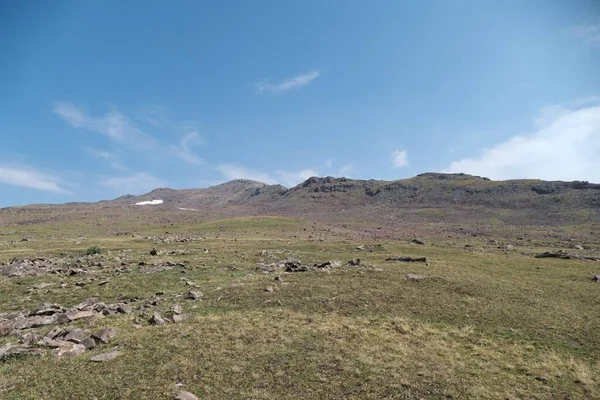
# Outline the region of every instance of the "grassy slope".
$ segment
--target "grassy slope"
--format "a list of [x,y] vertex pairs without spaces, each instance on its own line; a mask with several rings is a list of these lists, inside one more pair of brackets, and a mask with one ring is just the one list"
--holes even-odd
[[[46,276],[23,278],[0,278],[0,311],[28,308],[47,301],[69,306],[93,295],[112,304],[118,296],[150,296],[160,290],[173,295],[190,290],[180,278],[185,277],[197,283],[204,294],[203,301],[165,300],[156,308],[166,310],[177,301],[192,318],[176,325],[134,327],[132,315],[102,318],[82,325],[89,329],[116,327],[123,356],[105,364],[88,363],[89,354],[71,360],[57,360],[49,356],[38,359],[14,359],[0,364],[0,397],[10,399],[122,398],[151,399],[172,397],[179,381],[202,398],[463,398],[600,398],[598,386],[600,331],[598,286],[591,283],[589,278],[600,271],[598,263],[564,260],[533,259],[532,255],[547,248],[540,242],[521,243],[514,251],[504,252],[480,239],[467,237],[450,246],[445,238],[430,238],[427,246],[410,245],[405,241],[382,241],[383,249],[368,254],[355,250],[356,243],[343,234],[313,223],[279,218],[244,218],[193,225],[168,226],[169,234],[200,233],[206,240],[186,243],[159,244],[129,236],[110,236],[90,220],[74,223],[2,228],[0,262],[15,256],[43,256],[84,251],[87,246],[98,245],[107,251],[102,257],[117,266],[122,259],[135,266],[139,260],[157,261],[148,255],[149,248],[185,251],[183,255],[161,256],[164,260],[186,261],[188,266],[154,274],[140,274],[136,266],[128,273],[112,277],[109,267],[92,278],[113,277],[107,286],[90,283],[80,290],[72,285],[83,277]],[[378,267],[285,274],[273,294],[263,290],[273,283],[273,275],[256,272],[256,262],[277,260],[288,256],[296,257],[307,263],[360,257],[364,263]],[[431,265],[383,262],[392,255],[427,256]],[[144,235],[164,235],[164,225],[128,227]],[[27,291],[39,281],[54,284],[48,293]],[[404,280],[404,273],[422,273],[427,279],[417,282]],[[33,241],[9,243],[31,234]],[[537,382],[535,376],[548,376],[548,383]],[[79,246],[73,244],[81,234],[87,236]],[[261,249],[269,250],[272,255],[259,256]],[[91,354],[106,351],[106,346]],[[461,247],[468,242],[473,248]]]

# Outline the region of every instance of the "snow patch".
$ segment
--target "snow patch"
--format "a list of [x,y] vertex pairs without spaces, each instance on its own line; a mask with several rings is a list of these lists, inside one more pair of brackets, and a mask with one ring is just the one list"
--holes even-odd
[[192,211],[198,211],[197,209],[189,208],[178,208],[179,210]]
[[155,205],[162,204],[163,202],[163,200],[158,199],[156,200],[144,201],[136,203],[134,204],[137,205]]

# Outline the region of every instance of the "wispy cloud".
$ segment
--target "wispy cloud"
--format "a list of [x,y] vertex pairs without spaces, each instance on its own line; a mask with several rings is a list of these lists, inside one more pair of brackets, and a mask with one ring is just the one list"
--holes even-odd
[[585,25],[580,25],[575,27],[571,29],[571,33],[576,37],[581,39],[586,44],[594,46],[600,46],[600,16],[596,21],[596,22],[591,24]]
[[276,181],[284,186],[288,187],[292,187],[302,182],[311,177],[319,175],[317,171],[309,168],[294,172],[290,172],[278,170],[276,173]]
[[118,193],[123,194],[137,194],[144,193],[157,188],[166,186],[163,180],[145,172],[139,172],[133,174],[124,176],[106,177],[101,179],[100,183],[104,186],[110,187]]
[[142,131],[133,121],[130,117],[117,110],[112,110],[101,117],[92,117],[80,108],[70,103],[59,102],[55,104],[53,112],[73,127],[79,129],[84,129],[104,135],[113,141],[121,145],[125,145],[132,149],[140,150],[144,150],[157,144],[156,140],[151,136]]
[[205,161],[201,158],[197,156],[192,152],[191,147],[197,145],[201,143],[201,139],[199,133],[196,131],[190,131],[181,138],[179,145],[170,146],[175,155],[184,161],[190,164],[201,165],[205,164]]
[[66,193],[66,190],[59,186],[61,180],[58,178],[46,173],[41,172],[29,167],[0,167],[0,184],[5,184],[30,188],[33,189],[58,193]]
[[112,167],[118,170],[127,170],[127,168],[122,164],[121,159],[116,153],[108,151],[104,151],[88,148],[87,152],[94,157],[104,160]]
[[345,164],[339,169],[338,174],[339,176],[343,176],[346,174],[347,174],[354,169],[354,166],[351,164]]
[[278,183],[288,187],[294,186],[312,176],[318,176],[318,172],[312,169],[308,168],[297,171],[288,171],[278,170],[271,174],[258,171],[236,164],[222,164],[217,167],[217,169],[227,180],[238,179],[248,179],[270,184]]
[[217,170],[228,180],[239,179],[248,179],[270,184],[274,183],[272,177],[268,174],[256,171],[237,164],[224,164],[217,166]]
[[527,135],[517,135],[488,149],[484,149],[479,156],[460,160],[453,162],[446,168],[446,172],[463,172],[498,179],[536,178],[548,180],[585,180],[600,182],[600,106],[593,106],[572,110],[559,106],[545,108],[542,112],[542,116],[535,119],[537,130]]
[[271,83],[267,80],[261,81],[255,85],[258,91],[261,92],[269,91],[270,92],[284,92],[296,88],[308,85],[320,76],[320,73],[317,71],[313,71],[308,73],[296,76],[295,77],[286,79],[279,83],[275,84]]
[[404,167],[409,165],[408,160],[407,151],[405,150],[397,149],[392,152],[391,156],[392,166],[395,168],[399,168]]

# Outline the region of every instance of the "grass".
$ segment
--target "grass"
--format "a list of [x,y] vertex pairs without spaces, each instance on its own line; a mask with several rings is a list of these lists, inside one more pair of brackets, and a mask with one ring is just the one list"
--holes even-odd
[[[8,399],[130,398],[141,399],[173,398],[178,383],[201,398],[273,399],[278,398],[500,399],[599,398],[600,321],[597,312],[599,292],[591,277],[600,271],[599,263],[574,260],[534,259],[533,254],[548,249],[545,240],[519,241],[514,251],[504,251],[486,243],[488,238],[427,236],[428,246],[411,245],[405,240],[357,241],[354,236],[318,223],[296,219],[253,217],[175,226],[132,224],[129,230],[147,237],[197,235],[201,240],[165,244],[129,235],[115,236],[111,224],[92,231],[93,220],[81,220],[67,228],[62,238],[56,238],[53,222],[33,226],[0,228],[5,247],[0,253],[0,262],[16,256],[79,255],[89,246],[83,243],[91,237],[104,252],[93,256],[108,266],[83,276],[0,277],[0,312],[29,308],[48,301],[70,306],[92,296],[111,304],[124,295],[150,298],[157,292],[165,292],[155,309],[162,313],[178,302],[190,317],[179,324],[135,327],[140,313],[106,317],[78,325],[91,331],[114,326],[123,356],[105,364],[88,363],[89,355],[108,351],[109,345],[74,359],[58,360],[51,357],[11,359],[0,363],[0,397]],[[365,266],[288,274],[263,274],[258,263],[268,263],[288,257],[300,258],[306,265],[329,260],[360,258]],[[185,266],[152,274],[141,274],[138,261],[158,264],[162,261],[183,262]],[[195,302],[172,297],[190,290],[182,277],[197,284],[203,300]],[[426,256],[430,263],[388,263],[385,258],[396,255]],[[365,252],[355,249],[357,244],[382,244],[375,252]],[[426,276],[422,281],[408,281],[403,276],[409,272]],[[126,273],[112,273],[124,261],[132,268]],[[51,283],[47,290],[29,290],[39,282]],[[147,253],[153,246],[164,252],[154,258]],[[9,243],[25,235],[33,235],[32,241]],[[76,288],[74,281],[88,281],[84,288]],[[100,286],[95,283],[109,276],[110,283]],[[81,236],[87,236],[79,245],[72,244]],[[15,338],[0,338],[0,345]],[[542,376],[549,378],[545,383],[535,379]],[[274,275],[281,275],[283,280],[274,282]],[[264,290],[274,284],[274,293]],[[43,334],[50,329],[36,329]]]

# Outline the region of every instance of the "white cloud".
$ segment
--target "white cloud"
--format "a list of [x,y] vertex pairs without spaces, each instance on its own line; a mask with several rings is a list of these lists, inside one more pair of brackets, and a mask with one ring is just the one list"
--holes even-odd
[[405,150],[395,149],[392,154],[391,157],[392,164],[394,168],[399,168],[404,167],[409,165],[407,155],[407,151]]
[[106,177],[100,180],[100,183],[105,186],[109,187],[122,194],[134,194],[147,192],[160,187],[164,187],[165,185],[164,181],[149,174],[144,172],[139,172],[131,175],[111,177]]
[[320,74],[318,71],[314,71],[305,74],[286,79],[278,84],[272,84],[267,80],[260,82],[255,85],[259,92],[269,91],[272,92],[284,92],[296,88],[304,86],[309,84],[320,76]]
[[133,149],[140,150],[144,150],[157,144],[155,139],[138,128],[131,118],[117,110],[112,110],[102,117],[92,117],[88,115],[80,108],[72,104],[59,102],[55,104],[53,112],[75,128],[88,130],[105,135],[111,140],[121,145],[126,145]]
[[37,171],[29,167],[21,167],[17,168],[13,167],[0,167],[0,184],[5,184],[25,187],[45,191],[60,193],[65,193],[66,191],[59,186],[60,180],[57,178],[45,173]]
[[351,164],[345,164],[339,169],[338,174],[338,175],[342,176],[348,173],[354,169],[354,166]]
[[494,179],[514,179],[523,178],[553,180],[584,180],[600,182],[600,106],[591,106],[575,110],[570,110],[560,107],[545,108],[542,112],[543,117],[535,119],[537,130],[531,134],[515,136],[488,149],[483,150],[479,156],[456,161],[449,165],[445,172],[461,172],[488,177]]
[[318,172],[312,169],[303,169],[297,172],[289,172],[280,170],[276,172],[277,176],[276,181],[286,187],[292,187],[304,181],[309,178],[314,176],[318,176]]
[[296,185],[312,176],[318,176],[318,172],[312,169],[308,168],[295,172],[279,170],[272,174],[256,171],[237,164],[222,164],[217,167],[217,169],[227,180],[240,179],[248,179],[270,184],[275,184],[277,183],[287,187],[291,187]]
[[87,149],[88,153],[94,157],[104,160],[110,164],[110,166],[118,170],[127,170],[127,168],[123,165],[119,156],[113,152],[96,150],[97,149]]
[[579,38],[584,41],[584,43],[594,46],[600,46],[600,18],[598,18],[595,23],[587,25],[582,25],[572,28],[571,32],[574,36]]
[[194,154],[191,149],[191,146],[197,145],[201,143],[201,138],[197,131],[190,131],[182,137],[178,146],[170,146],[175,155],[184,161],[190,164],[201,165],[205,164],[204,160]]
[[248,179],[270,184],[274,182],[272,178],[268,174],[252,170],[242,166],[234,164],[223,164],[218,166],[217,165],[217,169],[227,180],[240,179]]

